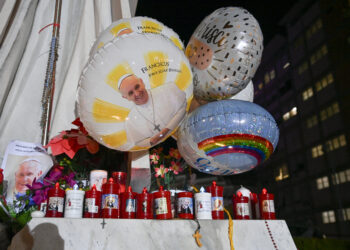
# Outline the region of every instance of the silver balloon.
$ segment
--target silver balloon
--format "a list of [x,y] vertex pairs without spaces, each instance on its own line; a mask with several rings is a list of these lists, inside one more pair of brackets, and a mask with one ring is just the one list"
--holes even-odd
[[263,36],[259,25],[255,18],[245,9],[237,7],[228,7],[216,10],[202,21],[193,34],[186,48],[186,55],[190,61],[194,75],[194,94],[197,99],[211,101],[225,99],[229,98],[238,93],[247,86],[249,82],[253,77],[260,63],[263,49]]

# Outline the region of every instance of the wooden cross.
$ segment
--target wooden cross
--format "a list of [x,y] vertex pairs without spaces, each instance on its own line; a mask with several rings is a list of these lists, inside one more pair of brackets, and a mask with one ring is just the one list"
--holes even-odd
[[195,239],[196,242],[199,247],[203,246],[202,245],[201,241],[200,243],[200,238],[202,238],[201,234],[199,234],[199,230],[197,230],[196,229],[195,234],[192,235]]

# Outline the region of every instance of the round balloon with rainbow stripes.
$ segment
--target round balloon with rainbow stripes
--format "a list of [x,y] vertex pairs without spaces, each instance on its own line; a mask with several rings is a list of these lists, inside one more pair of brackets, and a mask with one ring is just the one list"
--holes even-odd
[[118,21],[114,22],[103,31],[99,34],[90,51],[90,56],[94,55],[97,51],[107,43],[112,40],[116,37],[134,32],[139,33],[150,33],[159,34],[171,40],[179,49],[183,50],[184,46],[179,37],[177,33],[170,28],[166,26],[162,23],[152,18],[139,16],[137,17],[119,19]]
[[100,143],[110,148],[122,151],[135,151],[147,149],[163,141],[175,131],[187,112],[193,95],[192,75],[189,63],[183,51],[178,48],[168,39],[155,34],[148,34],[132,33],[114,39],[98,50],[85,67],[80,78],[78,93],[78,110],[80,118],[90,135]]
[[253,169],[258,165],[265,161],[271,156],[277,145],[279,137],[279,131],[276,123],[273,117],[263,108],[256,104],[250,102],[237,100],[223,100],[209,103],[198,108],[190,114],[182,123],[178,131],[178,147],[181,154],[188,164],[202,172],[215,175],[230,175],[242,173]]

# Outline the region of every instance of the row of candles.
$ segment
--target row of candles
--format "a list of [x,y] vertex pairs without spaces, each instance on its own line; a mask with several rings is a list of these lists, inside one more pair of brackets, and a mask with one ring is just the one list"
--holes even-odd
[[[94,182],[94,178],[90,178],[91,189],[87,191],[79,190],[77,186],[72,190],[65,191],[60,188],[58,182],[48,193],[48,199],[46,205],[46,211],[36,213],[39,217],[43,216],[50,217],[83,218],[122,218],[129,219],[133,218],[142,219],[170,219],[174,218],[189,219],[224,219],[223,187],[216,185],[215,180],[205,190],[203,186],[197,194],[190,191],[181,191],[176,194],[176,203],[172,204],[170,191],[164,190],[162,186],[155,192],[149,193],[145,187],[141,193],[134,193],[131,187],[125,188],[125,178],[126,174],[121,172],[115,172],[108,181],[103,181],[100,191]],[[274,200],[273,194],[269,194],[266,189],[263,189],[261,194],[257,195],[242,187],[232,197],[234,216],[235,219],[275,219]],[[32,216],[36,217],[35,212]]]

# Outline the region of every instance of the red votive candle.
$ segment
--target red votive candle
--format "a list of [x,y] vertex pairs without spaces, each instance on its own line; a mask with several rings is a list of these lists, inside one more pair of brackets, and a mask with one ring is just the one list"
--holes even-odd
[[239,220],[246,219],[250,219],[249,204],[249,198],[245,196],[242,196],[242,193],[238,191],[237,194],[234,199],[234,209],[235,219]]
[[85,199],[84,214],[84,218],[100,218],[101,216],[101,198],[102,194],[101,192],[97,190],[96,185],[94,184],[91,189],[85,192]]
[[65,193],[66,192],[59,187],[59,183],[56,183],[54,188],[49,189],[48,193],[47,206],[46,217],[63,217],[64,199]]
[[276,219],[274,204],[274,195],[272,194],[267,193],[267,191],[264,187],[262,191],[262,192],[259,196],[260,211],[261,219],[266,219],[264,220],[271,219]]
[[147,188],[145,186],[141,194],[137,194],[137,218],[140,219],[153,219],[153,201],[152,194],[147,192]]
[[120,193],[124,193],[126,190],[126,180],[127,176],[125,172],[112,172],[112,177],[115,183],[117,183],[119,185]]
[[119,218],[119,209],[120,205],[119,194],[119,185],[113,181],[113,178],[110,178],[108,182],[102,185],[102,217],[105,218]]
[[156,217],[156,219],[172,219],[171,203],[170,196],[171,196],[170,191],[165,191],[163,190],[163,186],[160,186],[158,192],[153,193],[154,202],[154,206]]
[[211,186],[208,186],[207,188],[207,192],[211,193],[212,197],[212,218],[213,220],[218,219],[224,219],[224,209],[223,198],[223,187],[221,186],[217,186],[215,181],[213,181]]
[[125,218],[129,219],[136,218],[136,193],[132,192],[132,190],[131,186],[129,186],[127,191],[121,194],[121,201],[122,199],[121,206],[121,218]]
[[194,215],[193,214],[193,193],[191,192],[181,192],[177,194],[177,213],[179,218],[186,219],[193,219]]

